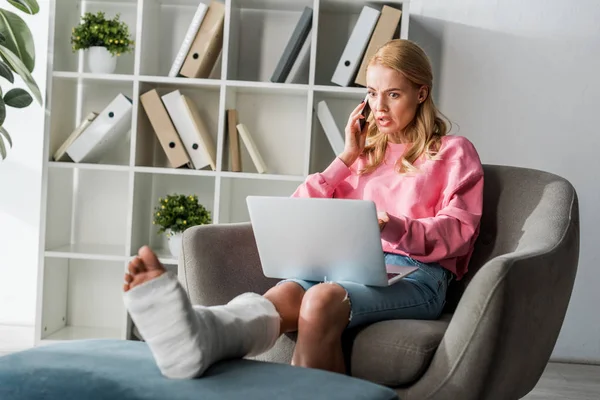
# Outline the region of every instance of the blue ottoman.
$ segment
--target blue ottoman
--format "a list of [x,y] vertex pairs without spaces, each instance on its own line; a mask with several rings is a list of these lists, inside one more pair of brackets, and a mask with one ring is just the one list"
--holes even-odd
[[99,399],[122,400],[162,400],[285,399],[353,399],[386,400],[399,398],[393,390],[362,380],[339,374],[281,364],[267,363],[251,360],[234,360],[221,362],[210,368],[202,378],[191,380],[170,380],[161,375],[146,344],[142,342],[117,340],[82,340],[44,346],[0,357],[0,400],[44,399],[49,400],[94,400]]

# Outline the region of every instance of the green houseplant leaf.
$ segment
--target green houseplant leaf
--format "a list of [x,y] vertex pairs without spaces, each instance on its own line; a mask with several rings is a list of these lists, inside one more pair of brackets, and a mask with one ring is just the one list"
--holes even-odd
[[0,135],[0,159],[5,159],[7,154],[3,139],[2,138]]
[[29,88],[32,93],[34,97],[41,106],[42,103],[41,94],[40,90],[31,74],[27,69],[21,60],[9,49],[4,46],[0,45],[0,54],[7,62],[11,69],[18,73],[23,79]]
[[7,0],[8,2],[18,9],[28,14],[33,15],[38,13],[39,11],[39,6],[36,0]]
[[0,126],[0,139],[1,141],[2,137],[3,134],[6,139],[6,140],[9,144],[10,147],[12,147],[12,140],[9,134],[3,126]]
[[5,94],[3,99],[6,105],[11,107],[18,108],[23,108],[27,107],[31,104],[33,100],[30,94],[26,91],[20,88],[15,88],[10,90]]
[[35,48],[32,35],[25,21],[18,15],[4,9],[0,9],[0,33],[5,37],[5,42],[1,44],[18,56],[29,72],[33,71],[35,64]]
[[0,125],[3,125],[6,118],[6,104],[5,104],[3,99],[1,97],[0,99]]
[[14,76],[10,68],[7,64],[2,61],[0,61],[0,76],[4,77],[6,79],[11,83],[14,83]]

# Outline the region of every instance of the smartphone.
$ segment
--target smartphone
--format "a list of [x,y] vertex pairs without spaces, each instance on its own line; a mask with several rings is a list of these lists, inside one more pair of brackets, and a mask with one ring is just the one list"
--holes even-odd
[[361,110],[361,115],[365,118],[363,119],[359,119],[359,124],[361,132],[362,132],[366,124],[368,118],[370,114],[371,110],[369,103],[369,94],[367,94],[364,100],[365,104],[362,111]]

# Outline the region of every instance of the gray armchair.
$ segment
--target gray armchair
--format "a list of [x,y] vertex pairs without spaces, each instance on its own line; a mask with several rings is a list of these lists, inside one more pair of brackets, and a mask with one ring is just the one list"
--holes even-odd
[[[530,169],[485,165],[484,212],[481,231],[467,277],[451,285],[445,314],[438,321],[400,320],[387,321],[347,331],[344,338],[347,366],[350,375],[395,388],[402,399],[496,399],[507,400],[521,398],[535,386],[548,361],[558,336],[571,295],[579,257],[579,215],[577,194],[569,182],[555,175]],[[179,277],[194,304],[213,305],[225,303],[238,294],[248,291],[263,293],[277,281],[263,277],[250,223],[201,226],[189,229],[184,234],[178,270]],[[296,335],[282,335],[274,349],[256,358],[265,361],[290,363]]]

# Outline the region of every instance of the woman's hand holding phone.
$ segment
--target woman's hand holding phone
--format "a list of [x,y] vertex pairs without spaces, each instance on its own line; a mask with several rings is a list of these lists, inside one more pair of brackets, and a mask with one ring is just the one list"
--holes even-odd
[[368,128],[366,121],[370,109],[367,98],[352,111],[345,129],[345,145],[344,150],[339,157],[347,166],[351,166],[364,150]]

